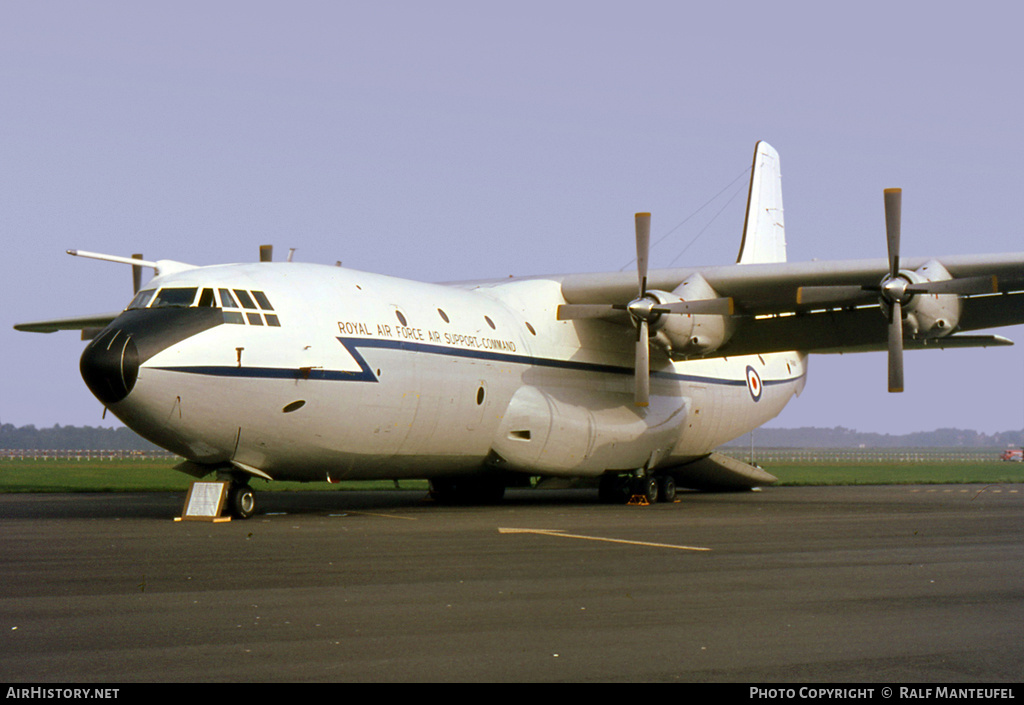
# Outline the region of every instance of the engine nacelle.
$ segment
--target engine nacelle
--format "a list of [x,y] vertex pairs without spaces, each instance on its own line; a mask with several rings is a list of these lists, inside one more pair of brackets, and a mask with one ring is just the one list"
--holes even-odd
[[[661,315],[652,325],[655,342],[664,348],[672,358],[682,358],[705,355],[721,347],[731,336],[736,326],[730,316],[714,314],[682,314],[674,313]],[[719,298],[718,294],[699,273],[690,277],[671,293],[654,290],[646,292],[661,303],[710,299]]]
[[[904,333],[914,338],[932,338],[943,337],[953,332],[958,326],[962,308],[960,297],[955,294],[933,294],[917,293],[910,296],[909,300],[902,302]],[[953,278],[940,262],[933,260],[927,263],[916,271],[901,271],[899,276],[909,281],[911,287],[915,284],[949,280]]]

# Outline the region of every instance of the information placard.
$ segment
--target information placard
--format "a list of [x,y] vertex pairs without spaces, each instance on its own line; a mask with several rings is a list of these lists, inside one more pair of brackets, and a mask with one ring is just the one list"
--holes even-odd
[[181,520],[226,521],[230,518],[224,518],[220,516],[225,504],[229,486],[229,482],[208,482],[199,481],[191,483],[187,496]]

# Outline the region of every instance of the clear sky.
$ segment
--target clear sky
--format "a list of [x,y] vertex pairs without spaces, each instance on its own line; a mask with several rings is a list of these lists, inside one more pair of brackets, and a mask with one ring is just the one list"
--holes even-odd
[[[279,258],[295,247],[295,258],[432,281],[621,269],[633,259],[633,212],[650,210],[655,242],[725,188],[722,196],[653,249],[652,267],[734,262],[742,228],[746,180],[727,188],[749,165],[756,140],[768,140],[781,154],[790,260],[884,257],[883,188],[902,186],[904,256],[1023,251],[1020,201],[1024,187],[1019,32],[1023,12],[1008,3],[725,3],[558,1],[294,2],[70,2],[3,0],[0,4],[0,352],[0,422],[22,425],[119,425],[87,391],[77,372],[82,343],[73,332],[44,335],[13,332],[14,322],[117,310],[132,296],[129,267],[66,256],[69,248],[204,264],[256,260],[260,243],[273,243]],[[1024,427],[1024,345],[1008,349],[907,353],[906,394],[887,395],[885,354],[813,357],[806,391],[771,426],[810,425],[896,433],[953,426],[990,432]],[[997,331],[1024,344],[1024,326]]]

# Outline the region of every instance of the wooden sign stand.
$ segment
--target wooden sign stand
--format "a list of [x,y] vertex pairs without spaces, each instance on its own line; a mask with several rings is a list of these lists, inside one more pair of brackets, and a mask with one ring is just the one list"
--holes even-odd
[[221,514],[225,506],[230,482],[212,482],[196,481],[191,483],[186,498],[182,516],[174,521],[198,521],[227,522],[231,520],[230,516],[222,517]]

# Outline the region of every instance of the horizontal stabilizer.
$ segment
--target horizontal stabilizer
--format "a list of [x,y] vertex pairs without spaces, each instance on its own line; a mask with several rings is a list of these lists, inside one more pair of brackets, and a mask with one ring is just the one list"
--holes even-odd
[[679,486],[693,489],[711,491],[739,491],[772,484],[778,481],[776,477],[759,468],[720,453],[711,453],[710,455],[688,464],[671,469],[671,473]]

